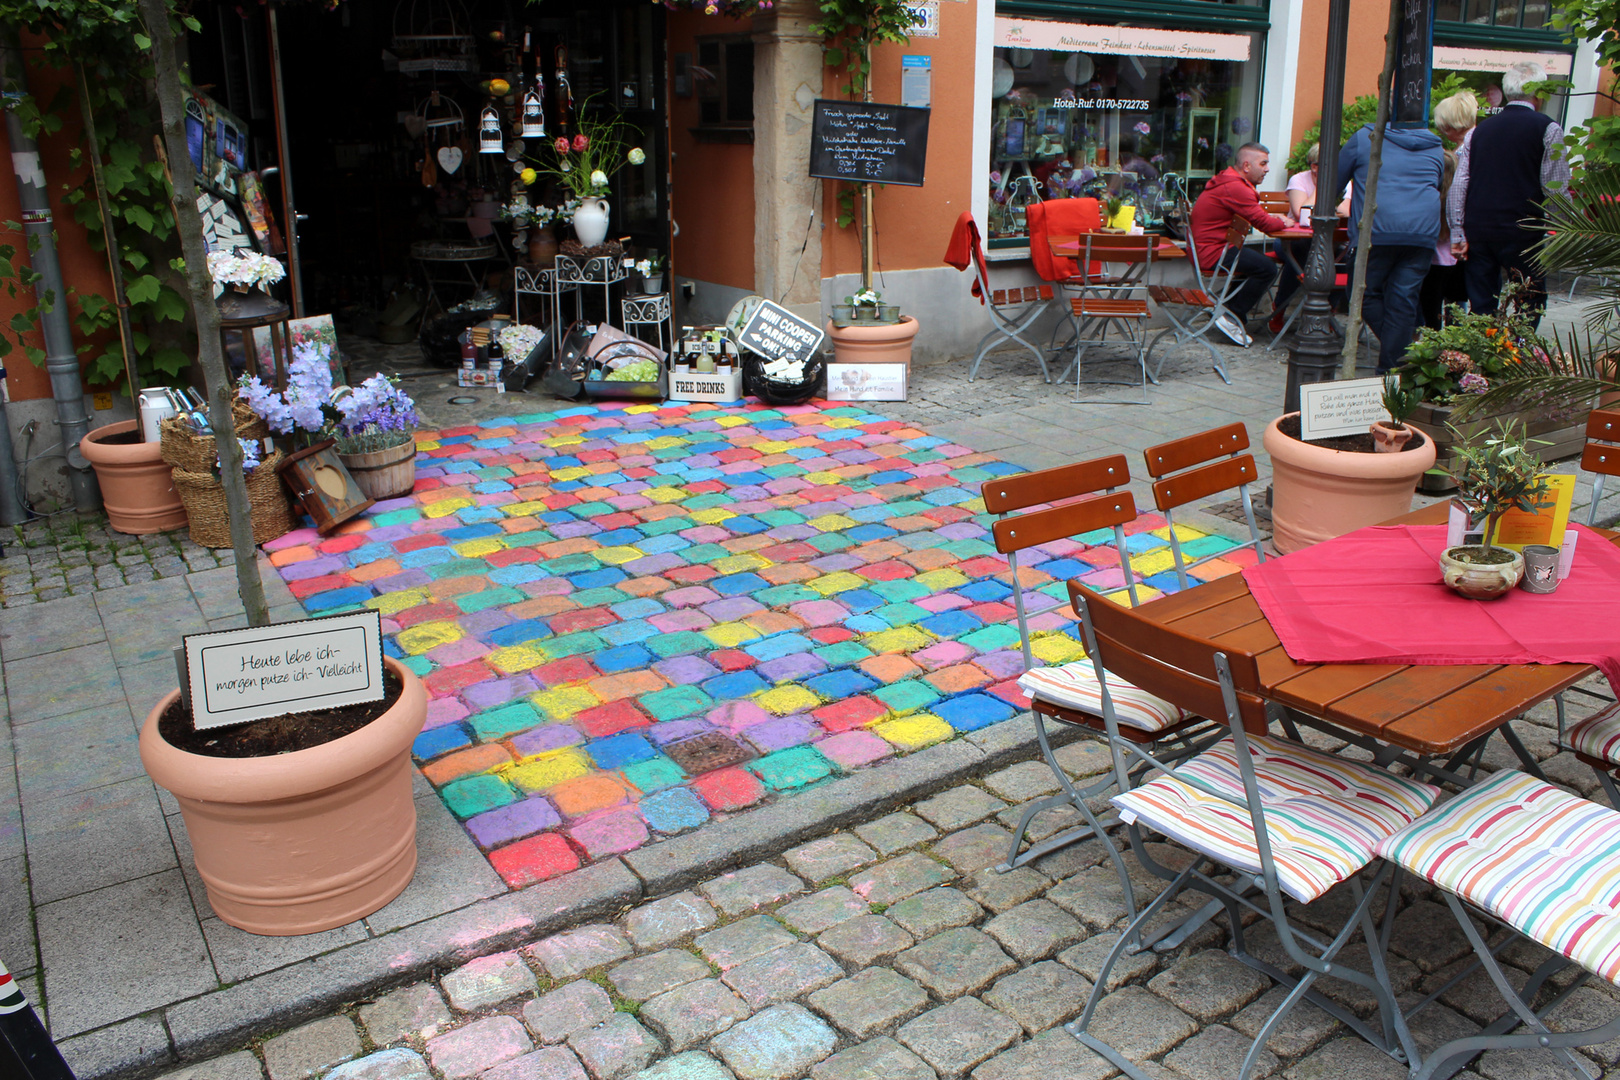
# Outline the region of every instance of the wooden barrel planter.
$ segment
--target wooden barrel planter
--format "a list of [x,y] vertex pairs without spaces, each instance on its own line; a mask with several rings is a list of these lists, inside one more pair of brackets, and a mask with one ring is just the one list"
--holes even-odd
[[338,455],[361,491],[370,499],[381,500],[409,495],[414,490],[416,454],[416,444],[413,438],[395,446],[372,452]]

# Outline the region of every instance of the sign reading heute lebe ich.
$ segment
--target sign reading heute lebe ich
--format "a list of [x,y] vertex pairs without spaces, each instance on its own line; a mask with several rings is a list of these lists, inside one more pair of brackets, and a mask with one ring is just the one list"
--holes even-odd
[[1310,440],[1366,433],[1374,421],[1388,421],[1391,417],[1382,404],[1383,378],[1374,377],[1362,379],[1303,384],[1300,388],[1301,422],[1301,440]]
[[384,697],[380,613],[374,610],[252,628],[188,635],[183,638],[189,693],[195,729],[204,730],[293,713],[380,700]]

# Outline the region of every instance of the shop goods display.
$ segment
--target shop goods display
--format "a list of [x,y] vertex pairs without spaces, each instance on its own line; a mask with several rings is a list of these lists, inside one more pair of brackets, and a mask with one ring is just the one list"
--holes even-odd
[[[303,528],[268,545],[268,557],[312,616],[363,606],[381,611],[386,653],[420,676],[428,697],[425,727],[411,749],[425,777],[511,887],[534,883],[853,771],[1019,715],[1025,703],[1014,682],[1024,668],[1003,559],[995,553],[978,490],[983,480],[1023,470],[859,407],[664,405],[608,402],[420,434],[417,489],[409,497],[381,502],[330,539]],[[1111,534],[1044,544],[1023,574],[1039,657],[1060,663],[1081,656],[1063,584],[1074,575],[1103,587],[1122,583]],[[1128,532],[1143,597],[1176,587],[1163,521],[1145,514]],[[1233,573],[1249,560],[1227,540],[1181,527],[1183,551],[1226,554],[1193,572],[1202,579]]]

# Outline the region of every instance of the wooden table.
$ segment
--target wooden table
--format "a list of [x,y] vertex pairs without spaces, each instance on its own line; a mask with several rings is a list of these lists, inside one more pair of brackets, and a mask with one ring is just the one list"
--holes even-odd
[[[1138,609],[1166,626],[1258,655],[1263,690],[1270,700],[1306,716],[1328,721],[1333,727],[1425,757],[1453,755],[1536,705],[1597,671],[1592,665],[1570,663],[1554,665],[1414,665],[1342,663],[1296,663],[1286,653],[1239,573],[1155,600]],[[1444,525],[1448,514],[1443,502],[1384,524]],[[1614,542],[1620,535],[1600,529]]]

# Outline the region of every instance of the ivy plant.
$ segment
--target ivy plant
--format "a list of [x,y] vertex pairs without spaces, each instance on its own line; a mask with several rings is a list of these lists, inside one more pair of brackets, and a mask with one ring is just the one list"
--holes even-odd
[[[853,100],[870,100],[871,48],[876,43],[909,44],[909,31],[914,24],[914,11],[902,0],[820,0],[821,18],[811,27],[822,39],[826,66],[847,72],[850,80],[842,89]],[[839,212],[835,223],[841,228],[847,228],[855,222],[856,185],[841,181],[838,193]]]

